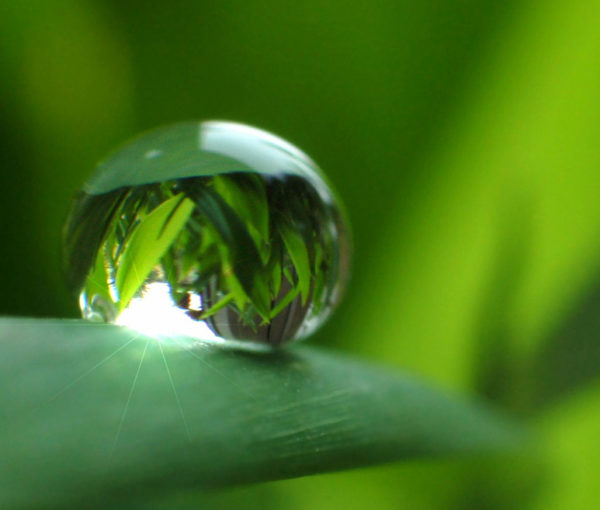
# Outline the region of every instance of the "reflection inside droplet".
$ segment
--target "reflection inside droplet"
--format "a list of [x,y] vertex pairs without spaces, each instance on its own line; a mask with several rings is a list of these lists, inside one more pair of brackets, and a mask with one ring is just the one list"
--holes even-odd
[[134,297],[120,315],[116,318],[115,323],[154,337],[186,336],[209,341],[223,341],[202,321],[193,320],[185,310],[177,306],[173,302],[170,292],[169,284],[164,282],[153,282],[146,285],[142,294]]
[[202,124],[182,124],[157,130],[138,138],[106,160],[76,199],[65,232],[67,272],[73,289],[79,293],[83,317],[123,325],[154,336],[184,336],[206,341],[236,341],[275,345],[307,336],[324,322],[338,301],[346,278],[349,256],[344,221],[332,191],[313,162],[299,150],[275,136],[250,127],[230,123],[214,122]]

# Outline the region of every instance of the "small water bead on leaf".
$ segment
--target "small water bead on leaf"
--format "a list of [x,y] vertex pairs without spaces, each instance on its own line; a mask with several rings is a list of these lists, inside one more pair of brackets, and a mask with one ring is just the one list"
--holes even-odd
[[346,226],[337,199],[316,164],[297,148],[275,136],[255,128],[229,122],[177,123],[139,136],[106,159],[76,197],[65,230],[65,265],[70,286],[78,294],[83,318],[126,325],[153,334],[190,336],[202,340],[214,340],[247,345],[259,344],[278,345],[308,336],[327,318],[339,300],[347,277],[349,256]]

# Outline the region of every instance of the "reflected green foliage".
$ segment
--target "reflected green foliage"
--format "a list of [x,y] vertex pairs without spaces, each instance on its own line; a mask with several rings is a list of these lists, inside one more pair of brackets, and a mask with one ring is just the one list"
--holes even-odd
[[[322,165],[347,205],[354,231],[355,269],[345,303],[314,341],[419,374],[444,388],[481,396],[505,411],[517,413],[533,427],[539,448],[534,460],[516,456],[467,461],[426,461],[242,488],[210,495],[209,507],[308,510],[343,508],[450,510],[588,509],[597,506],[598,465],[591,453],[600,448],[596,431],[599,411],[597,299],[600,262],[600,148],[599,2],[452,0],[381,2],[198,2],[179,0],[149,7],[145,1],[92,0],[55,2],[5,2],[0,8],[0,164],[4,197],[0,219],[3,237],[0,308],[1,314],[76,317],[76,306],[62,285],[58,238],[72,196],[100,158],[117,143],[145,129],[187,119],[226,118],[270,129],[299,145]],[[196,508],[202,495],[174,491],[151,503],[161,510]],[[260,259],[272,272],[273,290],[285,286],[286,272],[256,244]],[[117,192],[93,222],[99,232],[119,197]],[[239,214],[246,206],[232,192],[221,200]],[[258,210],[250,236],[255,244],[265,226]],[[93,255],[102,239],[90,228],[86,244]],[[127,396],[127,387],[119,395],[121,407]],[[317,265],[319,250],[308,256]]]
[[[115,285],[118,291],[119,300],[118,306],[121,310],[125,308],[133,297],[140,289],[150,273],[170,247],[188,220],[194,208],[194,203],[182,193],[167,199],[145,216],[140,210],[130,221],[133,226],[139,221],[128,236],[117,227],[114,227],[114,234],[117,238],[121,233],[124,238],[117,241],[117,247],[113,250],[110,244],[114,244],[116,240],[108,240],[109,245],[101,248],[102,252],[115,253],[115,260],[118,256],[121,261],[111,260],[111,265],[115,272]],[[85,293],[91,293],[86,287]],[[106,275],[103,280],[108,281]]]
[[[303,335],[303,321],[320,320],[321,314],[331,312],[347,271],[340,272],[339,254],[347,252],[345,234],[334,206],[324,201],[309,181],[297,175],[266,176],[256,173],[241,172],[221,175],[171,180],[122,188],[102,194],[79,193],[65,228],[65,264],[74,292],[80,294],[83,317],[113,323],[131,306],[134,298],[144,299],[155,283],[167,283],[172,304],[186,313],[188,319],[205,322],[216,335],[232,339],[262,341],[276,345]],[[163,164],[163,175],[172,175],[172,167]],[[161,313],[153,309],[150,314]]]

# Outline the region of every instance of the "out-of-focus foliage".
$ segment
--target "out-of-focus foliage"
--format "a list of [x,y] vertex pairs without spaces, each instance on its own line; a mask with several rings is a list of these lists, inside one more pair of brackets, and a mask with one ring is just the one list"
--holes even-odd
[[[350,2],[266,2],[177,0],[151,5],[143,1],[35,0],[0,4],[0,175],[3,188],[0,314],[74,317],[77,311],[60,278],[60,229],[72,195],[106,151],[138,131],[169,122],[197,118],[225,118],[254,124],[296,142],[320,163],[345,200],[354,229],[354,277],[345,303],[314,342],[327,343],[425,375],[444,386],[481,395],[530,419],[540,438],[539,460],[418,463],[377,470],[297,480],[214,495],[214,507],[309,508],[484,508],[591,508],[596,502],[595,480],[600,470],[589,454],[600,447],[594,433],[599,407],[598,373],[600,340],[594,318],[600,263],[600,39],[600,4],[594,1],[534,0],[501,2],[473,0]],[[180,495],[159,508],[192,507],[194,495]]]

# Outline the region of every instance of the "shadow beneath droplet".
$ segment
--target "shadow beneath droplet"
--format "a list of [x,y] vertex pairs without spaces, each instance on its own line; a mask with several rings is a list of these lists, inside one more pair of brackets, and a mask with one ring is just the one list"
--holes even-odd
[[297,365],[304,362],[304,356],[297,349],[283,348],[253,349],[231,348],[227,348],[216,346],[212,346],[203,352],[207,362],[236,361],[243,361],[244,363],[259,367],[267,366],[271,368],[284,368]]

